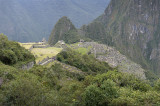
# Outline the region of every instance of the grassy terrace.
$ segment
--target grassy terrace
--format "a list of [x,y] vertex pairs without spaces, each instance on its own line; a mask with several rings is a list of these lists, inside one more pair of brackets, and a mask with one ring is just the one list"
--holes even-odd
[[31,43],[19,43],[20,45],[26,49],[29,49],[33,46],[31,45],[38,44],[40,43],[33,43],[35,42]]
[[[36,63],[38,63],[38,62],[43,60],[43,59],[47,57],[51,57],[56,56],[60,51],[61,53],[62,48],[53,47],[49,47],[47,48],[33,48],[31,51],[31,52],[36,58]],[[83,55],[83,54],[87,54],[87,53],[92,47],[85,48],[77,46],[81,43],[76,43],[74,44],[70,44],[72,45],[66,44],[66,45],[71,48],[77,51]],[[20,43],[20,45],[27,49],[28,49],[34,44],[41,44],[39,43]],[[55,63],[50,63],[53,64]]]
[[68,47],[72,48],[77,51],[83,55],[88,53],[91,49],[92,47],[91,46],[87,48],[77,46],[81,44],[79,43],[73,43],[75,44],[67,45]]
[[[63,48],[49,47],[47,48],[33,48],[31,51],[31,52],[36,58],[36,62],[37,64],[40,60],[41,61],[48,56],[48,57],[52,57],[57,55],[62,49]],[[27,49],[28,49],[34,44],[41,44],[39,43],[20,43],[20,45]]]
[[36,59],[36,63],[40,61],[41,61],[48,56],[48,57],[52,57],[57,55],[62,49],[61,48],[49,47],[47,48],[36,48],[32,49],[32,51],[31,52],[35,55]]

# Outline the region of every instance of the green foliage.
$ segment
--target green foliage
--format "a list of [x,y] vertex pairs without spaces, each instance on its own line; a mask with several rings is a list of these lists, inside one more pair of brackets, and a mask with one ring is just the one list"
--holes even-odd
[[35,76],[31,74],[24,74],[23,76],[23,73],[21,77],[20,75],[16,80],[11,81],[11,82],[6,84],[2,86],[2,89],[6,90],[5,91],[5,95],[6,99],[3,104],[6,105],[14,105],[12,104],[17,105],[39,105],[44,103],[38,101],[43,101],[45,90],[42,84],[37,80],[36,76]]
[[106,73],[101,74],[85,76],[85,79],[80,81],[74,76],[70,75],[60,64],[56,64],[49,68],[42,66],[34,66],[33,68],[26,72],[18,70],[10,66],[5,65],[0,62],[0,78],[4,78],[4,82],[0,88],[0,104],[3,105],[60,105],[82,105],[86,106],[90,105],[97,106],[115,105],[119,106],[142,105],[159,105],[160,103],[159,84],[159,80],[156,82],[154,87],[152,87],[146,82],[142,81],[131,75],[126,74],[116,71],[109,71]]
[[113,100],[110,104],[113,106],[133,106],[137,104],[135,104],[136,102],[133,98],[127,97],[120,97],[118,98]]
[[118,91],[117,93],[118,90],[116,86],[116,83],[109,79],[105,81],[104,81],[101,86],[100,89],[101,87],[102,91],[106,98],[116,98],[118,95]]
[[94,106],[101,105],[108,105],[112,99],[118,97],[118,89],[116,85],[116,83],[115,83],[111,80],[107,79],[109,80],[104,81],[100,87],[98,84],[98,86],[94,84],[95,85],[91,85],[87,87],[84,93],[84,101],[85,105],[96,105]]
[[[93,100],[96,102],[96,106],[107,105],[116,106],[114,105],[119,106],[142,105],[159,105],[159,102],[160,96],[158,92],[154,90],[153,92],[153,88],[146,83],[134,77],[132,77],[132,75],[125,74],[115,71],[109,71],[109,72],[102,74],[101,74],[94,76],[87,76],[84,81],[84,86],[85,84],[87,88],[84,92],[84,94],[85,96],[87,92],[87,94],[91,96],[89,97],[84,96],[84,104],[87,104],[87,102]],[[94,92],[92,96],[90,93],[95,90],[99,92],[99,95],[94,94]],[[92,90],[88,90],[91,86]],[[92,99],[93,96],[95,99],[97,100]],[[100,99],[96,99],[97,98],[102,98]],[[103,96],[100,95],[101,93]],[[123,82],[123,86],[122,84]],[[94,97],[95,96],[97,97]]]
[[155,83],[154,88],[158,91],[160,91],[160,79],[158,79]]
[[95,85],[91,85],[87,87],[84,93],[84,102],[86,106],[91,106],[89,105],[94,106],[100,105],[98,104],[103,100],[104,96],[99,88]]
[[2,64],[1,62],[0,65],[0,77],[3,78],[4,82],[5,82],[15,79],[15,78],[18,74],[18,70],[16,68],[6,65]]
[[43,77],[45,73],[47,70],[45,67],[36,65],[34,67],[29,70],[29,72],[35,74],[36,76]]
[[8,41],[7,37],[5,35],[1,34],[0,35],[0,49],[1,47],[0,52],[0,62],[1,60],[4,64],[11,65],[15,64],[19,62],[23,62],[34,61],[35,58],[34,57],[30,52],[22,47],[17,43],[12,41]]
[[46,105],[48,106],[52,105],[61,106],[75,105],[80,106],[123,106],[138,105],[136,106],[156,105],[156,106],[160,105],[160,80],[157,80],[152,88],[147,81],[143,81],[137,78],[136,76],[124,73],[119,72],[109,67],[107,63],[101,62],[96,59],[93,55],[83,55],[80,53],[69,49],[58,54],[57,59],[62,62],[76,67],[84,71],[82,75],[78,72],[76,73],[65,70],[61,64],[55,64],[50,67],[36,65],[31,69],[27,71],[23,71],[15,68],[15,67],[3,64],[0,60],[0,79],[2,82],[0,88],[0,105],[4,105],[11,106],[9,105],[38,106],[42,106]]
[[[125,73],[119,73],[119,72],[115,70],[116,71],[110,71],[106,73],[102,74],[98,74],[96,77],[92,78],[89,78],[93,80],[89,82],[92,83],[96,83],[100,85],[101,83],[102,82],[108,79],[110,79],[114,81],[117,85],[123,87],[125,86],[130,87],[136,90],[147,91],[152,87],[147,83],[143,81],[142,81],[133,75],[123,74]],[[88,78],[87,79],[88,81]]]
[[106,32],[105,28],[103,24],[99,22],[94,22],[90,23],[90,24],[86,26],[87,25],[82,26],[81,29],[82,30],[85,32],[85,37],[87,37],[95,41],[102,42],[109,45],[113,45],[112,38],[111,36],[107,36],[108,34]]
[[5,63],[6,64],[12,64],[16,63],[18,59],[17,58],[15,54],[12,50],[5,50],[1,51],[1,55],[0,53],[1,57],[1,61]]
[[72,30],[74,31],[69,31],[63,34],[65,35],[61,35],[64,37],[62,39],[66,42],[64,43],[71,44],[78,42],[80,40],[80,36],[78,34],[76,30]]
[[153,86],[154,81],[158,80],[158,75],[157,75],[150,71],[146,71],[145,73],[146,77],[151,83]]
[[72,66],[74,66],[80,69],[85,72],[107,72],[108,70],[112,70],[112,68],[105,62],[98,61],[93,55],[86,55],[88,54],[83,55],[73,50],[69,49],[67,51],[63,51],[57,55],[57,59],[58,61],[63,62]]

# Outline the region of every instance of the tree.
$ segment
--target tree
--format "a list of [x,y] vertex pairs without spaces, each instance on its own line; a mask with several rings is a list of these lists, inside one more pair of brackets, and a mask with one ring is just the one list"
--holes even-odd
[[26,74],[21,74],[20,77],[15,80],[11,81],[11,82],[4,85],[1,87],[4,89],[5,95],[6,100],[3,103],[3,105],[19,105],[24,106],[26,105],[31,106],[35,105],[36,106],[44,104],[45,100],[45,90],[43,85],[38,81],[37,77],[32,74],[24,73]]
[[95,106],[99,105],[99,104],[104,98],[104,96],[100,89],[95,85],[91,85],[87,87],[84,93],[84,101],[86,106]]

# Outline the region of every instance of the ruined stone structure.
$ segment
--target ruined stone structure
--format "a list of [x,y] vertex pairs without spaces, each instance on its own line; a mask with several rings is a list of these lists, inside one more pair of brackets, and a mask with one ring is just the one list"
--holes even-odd
[[95,54],[97,59],[101,60],[99,61],[104,61],[108,63],[110,66],[115,68],[117,67],[119,71],[128,73],[133,74],[141,78],[142,79],[146,79],[145,72],[145,70],[139,65],[128,59],[127,58],[125,55],[123,55],[118,51],[114,48],[101,44],[99,44],[95,42],[86,42],[82,44],[79,44],[79,47],[86,47],[84,48],[92,47],[91,52],[91,53]]
[[27,70],[31,69],[34,65],[36,63],[32,62],[30,62],[24,65],[23,64],[21,68],[23,69],[21,70]]

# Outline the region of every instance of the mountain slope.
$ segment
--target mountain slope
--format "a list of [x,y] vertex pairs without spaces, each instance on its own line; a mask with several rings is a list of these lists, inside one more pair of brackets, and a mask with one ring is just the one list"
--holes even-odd
[[[160,61],[159,57],[160,51],[159,52],[160,36],[160,30],[159,32],[160,24],[160,1],[158,0],[112,0],[109,5],[105,11],[105,13],[95,20],[93,23],[100,23],[104,26],[106,34],[99,36],[102,42],[105,43],[115,46],[120,52],[126,55],[134,61],[142,65],[144,69],[155,71],[153,72],[159,73],[160,66],[159,61]],[[88,32],[87,31],[86,36],[89,37]],[[97,39],[92,36],[92,39],[98,40]],[[87,26],[89,28],[91,24]]]
[[109,64],[109,66],[114,67],[116,67],[118,71],[125,73],[127,73],[135,75],[135,76],[140,78],[142,79],[146,79],[147,75],[146,76],[147,71],[146,71],[138,64],[137,64],[130,60],[124,55],[123,55],[118,51],[114,48],[106,45],[105,44],[101,44],[94,42],[86,42],[82,43],[82,42],[80,43],[71,45],[72,48],[80,50],[80,49],[85,48],[88,50],[89,48],[89,53],[87,54],[94,54],[94,55],[98,60],[103,61]]
[[64,16],[65,17],[63,17],[60,19],[59,20],[56,24],[52,32],[51,33],[50,38],[49,36],[49,41],[48,41],[50,45],[52,45],[56,44],[59,40],[63,40],[67,43],[73,43],[79,40],[78,37],[77,29],[75,27],[72,23],[68,18]]
[[74,24],[78,27],[84,24],[87,24],[98,16],[103,12],[110,0],[59,0],[6,0],[0,0],[1,7],[0,8],[0,33],[2,33],[6,34],[9,38],[9,39],[23,42],[35,41],[39,41],[44,37],[48,38],[51,31],[53,27],[57,20],[63,16],[67,16],[72,20]]

